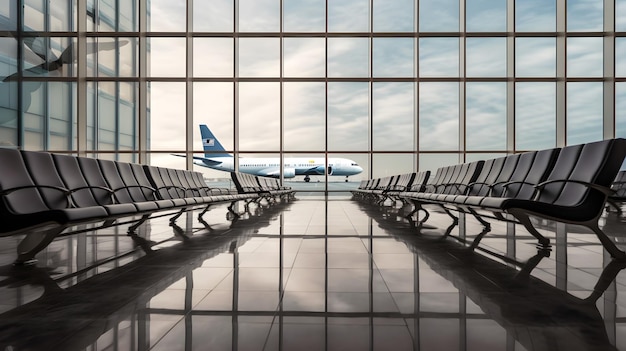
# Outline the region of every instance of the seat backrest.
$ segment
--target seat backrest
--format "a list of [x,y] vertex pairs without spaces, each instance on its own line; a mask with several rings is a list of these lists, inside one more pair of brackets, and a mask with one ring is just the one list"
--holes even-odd
[[[534,185],[538,184],[544,181],[553,167],[560,148],[555,148],[521,154],[518,166],[520,170],[515,172],[511,181],[519,181],[520,183],[510,185],[504,193],[505,197],[512,197],[520,199],[531,199],[535,193],[535,189]],[[523,170],[528,167],[525,177],[523,175]],[[530,166],[526,165],[530,162]]]
[[399,191],[404,191],[410,188],[416,176],[416,173],[405,173],[407,174],[403,174],[399,175],[398,180],[392,189],[392,190]]
[[[34,184],[42,186],[57,187],[62,189],[66,189],[65,185],[61,179],[57,171],[51,154],[46,152],[21,151],[23,159]],[[70,204],[67,195],[62,191],[46,188],[39,188],[38,190],[44,201],[50,209],[61,209],[68,208]]]
[[182,198],[186,197],[186,190],[178,178],[177,174],[175,169],[171,169],[162,167],[158,167],[158,169],[164,184],[166,187],[168,192],[171,199]]
[[611,189],[615,191],[615,194],[612,195],[613,197],[620,198],[626,197],[626,172],[625,170],[621,170],[616,177],[611,186]]
[[[88,185],[92,187],[91,191],[94,198],[100,205],[107,205],[114,203],[110,193],[106,189],[110,189],[109,185],[105,179],[97,159],[82,157],[77,157],[77,159],[81,172],[85,179]],[[99,189],[99,187],[104,188],[104,189]]]
[[149,201],[155,200],[157,199],[154,187],[150,181],[142,164],[132,163],[130,165],[136,180],[138,184],[142,186],[140,189],[143,193],[143,198]]
[[429,180],[431,172],[427,170],[428,171],[425,171],[417,172],[414,177],[412,182],[411,183],[410,187],[407,188],[407,192],[408,191],[422,192],[425,191],[425,187]]
[[511,181],[513,176],[516,172],[524,172],[523,176],[521,173],[521,179],[524,179],[528,170],[525,171],[521,169],[518,169],[518,165],[520,158],[520,154],[513,154],[505,157],[503,166],[498,176],[495,180],[491,186],[491,190],[489,195],[495,197],[500,197],[503,195],[505,188],[503,188],[502,184]]
[[26,187],[21,190],[15,191],[5,195],[0,202],[0,210],[2,213],[23,214],[45,211],[49,209],[39,192],[34,186],[35,184],[29,173],[25,163],[19,150],[0,148],[0,191],[5,191],[20,187]]
[[120,174],[117,166],[115,161],[110,160],[98,159],[98,163],[109,188],[113,190],[115,199],[119,203],[130,203],[135,202],[131,195],[125,183]]
[[156,191],[156,193],[159,199],[172,199],[171,195],[167,188],[165,183],[162,178],[161,173],[158,167],[154,166],[144,165],[143,167],[148,178],[152,186]]
[[438,192],[445,194],[457,194],[466,193],[468,185],[475,181],[482,167],[484,161],[481,160],[457,165],[453,166],[452,172],[449,172],[450,176],[445,178]]
[[[594,184],[608,188],[616,176],[626,155],[626,139],[611,139],[586,144],[564,147],[560,152],[552,171],[546,181],[566,179]],[[595,215],[602,210],[606,196],[598,191],[592,190],[583,185],[571,182],[563,183],[558,182],[546,185],[539,195],[538,200],[544,202],[550,203],[561,206],[578,207],[581,213]]]
[[59,174],[66,188],[73,191],[71,197],[74,204],[78,207],[100,206],[100,204],[96,199],[85,178],[80,168],[77,157],[59,154],[53,154],[52,156]]
[[115,162],[119,172],[121,178],[127,188],[128,193],[129,192],[130,196],[134,202],[139,202],[148,201],[144,192],[144,189],[141,188],[130,163],[122,162]]
[[480,173],[477,177],[475,181],[469,188],[467,192],[468,195],[481,196],[487,196],[491,190],[489,185],[494,184],[501,171],[504,164],[505,157],[498,157],[500,158],[490,159],[485,161],[482,168]]

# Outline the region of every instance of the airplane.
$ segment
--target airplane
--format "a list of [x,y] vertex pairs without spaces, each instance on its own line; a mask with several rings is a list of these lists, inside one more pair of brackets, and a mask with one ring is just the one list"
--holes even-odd
[[[328,158],[327,165],[325,158],[315,157],[310,158],[304,157],[289,157],[284,159],[283,178],[292,178],[303,175],[305,183],[311,181],[310,175],[324,175],[328,169],[329,176],[345,176],[347,182],[349,176],[361,173],[364,170],[355,161],[344,158]],[[228,171],[234,171],[234,157],[226,152],[223,146],[206,125],[201,124],[200,129],[202,138],[203,146],[205,152],[204,157],[194,156],[193,164],[217,170]],[[247,173],[261,176],[277,178],[281,176],[280,158],[253,158],[241,157],[239,160],[239,172]]]

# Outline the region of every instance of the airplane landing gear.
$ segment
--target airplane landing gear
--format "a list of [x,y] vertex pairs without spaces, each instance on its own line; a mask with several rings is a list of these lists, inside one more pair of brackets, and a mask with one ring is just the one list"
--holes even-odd
[[310,178],[307,174],[304,178],[304,181],[308,183],[309,181],[310,183]]
[[345,182],[348,182],[348,176],[346,176]]

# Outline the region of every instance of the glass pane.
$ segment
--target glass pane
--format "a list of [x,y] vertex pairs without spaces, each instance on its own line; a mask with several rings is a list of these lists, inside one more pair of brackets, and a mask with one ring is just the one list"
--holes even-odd
[[278,32],[280,29],[280,0],[239,0],[239,7],[238,12],[239,18],[238,27],[239,31],[248,32]]
[[459,83],[453,82],[421,82],[419,86],[419,150],[423,151],[438,150],[459,150]]
[[515,73],[516,77],[556,77],[556,38],[515,38]]
[[14,31],[17,30],[17,15],[18,3],[15,1],[4,1],[0,3],[0,30]]
[[185,150],[186,146],[186,123],[184,122],[186,114],[186,94],[185,83],[173,82],[149,82],[149,113],[148,150],[166,150],[179,152]]
[[[0,76],[2,79],[2,83],[0,83],[0,87],[5,85],[9,85],[6,83],[12,81],[17,81],[17,52],[18,48],[17,43],[18,43],[14,38],[8,37],[2,37],[0,40],[0,57],[2,57],[2,60],[0,60]],[[4,90],[7,88],[1,88]]]
[[369,32],[369,0],[344,0],[340,1],[328,1],[328,32]]
[[283,0],[284,22],[284,31],[289,32],[325,32],[325,9],[326,7],[325,0]]
[[626,31],[626,0],[616,0],[616,8],[615,21],[616,31]]
[[466,38],[466,73],[467,77],[502,77],[506,76],[506,38]]
[[420,77],[459,77],[459,38],[419,38],[419,73]]
[[284,85],[284,149],[290,151],[321,151],[325,150],[325,84],[317,82],[313,83],[295,82],[286,82]]
[[423,153],[419,155],[419,167],[418,171],[425,171],[429,170],[432,172],[436,171],[436,169],[440,167],[458,164],[461,162],[461,155],[457,153]]
[[567,0],[566,7],[567,5],[567,31],[603,31],[603,0]]
[[96,117],[98,128],[97,137],[98,143],[98,150],[116,150],[116,121],[116,98],[117,94],[116,89],[116,83],[112,82],[99,82],[98,85],[97,112],[97,117]]
[[615,98],[616,104],[615,108],[616,118],[616,131],[615,136],[617,137],[626,138],[626,82],[620,82],[615,85],[616,94],[615,92]]
[[373,98],[373,110],[372,114],[373,126],[373,150],[398,151],[413,151],[415,143],[415,127],[414,123],[415,117],[415,92],[413,83],[374,83]]
[[231,38],[194,38],[193,43],[194,44],[193,51],[194,58],[193,73],[195,77],[234,77],[234,40]]
[[240,83],[239,88],[239,146],[242,151],[278,150],[280,146],[280,88],[279,83]]
[[138,4],[137,0],[120,1],[106,0],[87,0],[87,15],[89,16],[87,24],[87,30],[103,32],[112,31],[136,31],[138,20]]
[[626,77],[626,38],[616,38],[615,41],[616,45],[615,50],[615,72],[616,77]]
[[27,77],[68,77],[75,76],[75,63],[73,59],[73,52],[75,45],[72,38],[62,38],[54,37],[50,38],[40,37],[26,37],[22,39],[24,54],[24,68],[23,75]]
[[186,31],[186,1],[156,0],[151,0],[147,3],[149,4],[148,15],[149,20],[148,25],[148,30],[155,32],[182,32]]
[[373,30],[376,32],[414,32],[414,17],[415,13],[414,2],[413,0],[373,0]]
[[242,77],[278,77],[280,74],[280,39],[276,38],[241,38],[239,41],[239,75]]
[[538,83],[516,83],[515,100],[515,118],[516,150],[520,151],[525,150],[537,150],[551,148],[556,146],[556,90],[555,83]]
[[49,31],[74,31],[74,26],[75,19],[74,17],[75,13],[74,2],[73,0],[56,0],[51,2],[49,6]]
[[466,87],[466,148],[471,151],[482,150],[506,150],[506,83],[479,83],[467,82]]
[[597,38],[567,38],[567,77],[602,77],[603,73],[603,39],[599,37]]
[[415,166],[415,156],[412,154],[374,154],[372,166],[373,178],[377,178],[402,174],[414,172]]
[[369,39],[365,38],[328,38],[328,77],[369,77]]
[[118,82],[119,96],[117,103],[118,107],[118,111],[117,115],[118,121],[118,150],[138,150],[138,139],[137,124],[138,119],[137,88],[137,83],[129,82]]
[[374,38],[373,43],[373,73],[374,77],[414,77],[414,39],[410,38]]
[[129,0],[127,1],[119,1],[118,4],[120,10],[118,14],[118,19],[119,21],[117,31],[136,31],[138,26],[137,24],[138,22],[137,16],[138,12],[138,0]]
[[227,82],[195,82],[193,86],[194,101],[193,104],[193,131],[194,135],[193,148],[194,151],[203,151],[203,139],[201,135],[199,125],[204,124],[211,130],[216,138],[227,152],[233,152],[234,148],[234,97],[233,83]]
[[567,144],[570,145],[602,140],[603,130],[603,84],[600,82],[571,82],[567,84]]
[[[90,67],[94,64],[93,56],[97,55],[98,69],[98,76],[105,77],[114,77],[118,76],[127,77],[132,77],[137,75],[137,38],[106,38],[102,37],[88,42],[88,53],[95,53],[95,55],[89,55],[88,60]],[[93,67],[89,68],[90,74],[94,74]]]
[[515,6],[515,30],[519,32],[554,32],[556,29],[556,0],[527,0],[523,1],[516,1]]
[[284,73],[285,77],[323,77],[325,74],[325,38],[285,38],[283,43],[284,49]]
[[76,136],[73,127],[76,119],[75,117],[76,109],[74,105],[76,100],[75,95],[75,83],[63,82],[48,82],[49,94],[48,121],[49,135],[48,148],[51,150],[71,150],[75,149],[76,141]]
[[459,32],[460,28],[459,21],[459,12],[460,8],[458,0],[421,0],[419,3],[419,28],[421,32]]
[[153,77],[186,77],[186,38],[148,38],[149,52],[149,75]]
[[506,31],[506,10],[507,2],[505,1],[481,0],[466,0],[466,30],[469,32],[502,32]]
[[[15,74],[17,70],[16,62],[17,50],[17,42],[12,38],[0,38],[0,57],[7,58],[0,61],[0,76],[3,80],[0,84],[0,147],[5,147],[18,146],[17,136],[18,98],[19,89],[17,81],[8,77]],[[30,94],[27,92],[24,98],[30,100]]]
[[368,124],[369,108],[369,92],[368,83],[346,82],[334,82],[328,84],[328,150],[337,151],[361,151],[368,150],[369,140]]
[[209,1],[203,0],[194,0],[193,7],[193,30],[197,32],[234,32],[234,5],[233,0],[213,0]]
[[23,26],[25,31],[45,31],[46,29],[45,3],[44,0],[24,0],[23,11]]

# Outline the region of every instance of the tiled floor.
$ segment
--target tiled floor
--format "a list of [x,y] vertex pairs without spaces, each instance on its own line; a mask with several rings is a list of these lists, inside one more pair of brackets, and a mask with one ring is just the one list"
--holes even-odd
[[[626,277],[619,264],[612,263],[595,237],[580,228],[545,222],[537,225],[554,244],[550,253],[538,251],[534,240],[521,227],[492,221],[492,229],[474,252],[453,237],[470,239],[483,229],[474,219],[462,217],[446,239],[443,234],[452,221],[446,214],[432,211],[428,223],[435,228],[418,230],[405,220],[399,207],[381,207],[345,198],[333,197],[328,200],[303,196],[296,200],[261,208],[233,223],[227,218],[225,206],[215,207],[205,217],[207,226],[200,224],[192,213],[177,220],[180,229],[191,237],[177,235],[164,216],[141,227],[135,240],[125,235],[127,225],[59,238],[40,254],[37,267],[12,268],[17,238],[0,238],[0,350],[599,350],[626,349]],[[619,241],[624,241],[626,224],[613,213],[601,220],[606,232]],[[538,264],[528,275],[525,269],[528,259]]]

